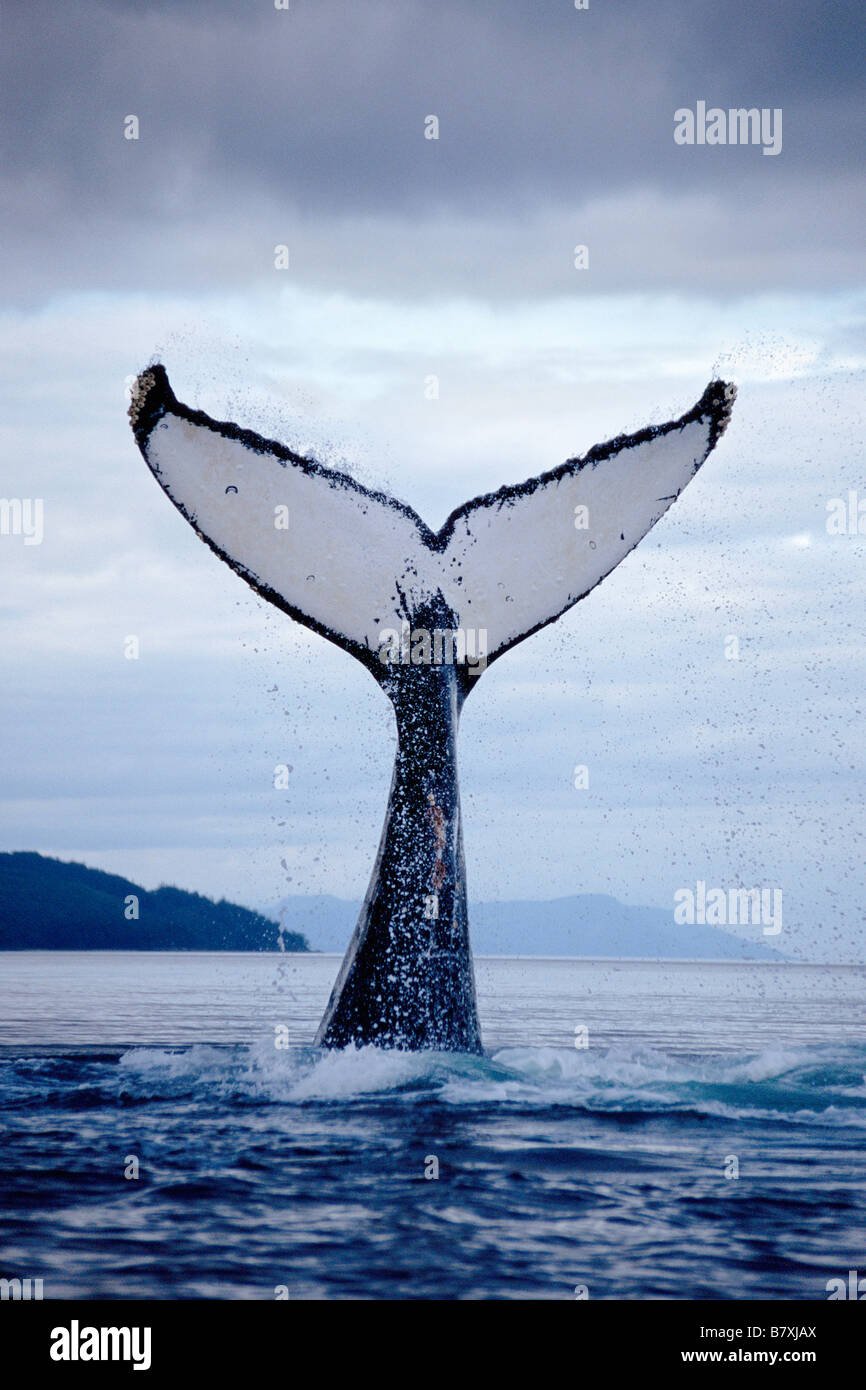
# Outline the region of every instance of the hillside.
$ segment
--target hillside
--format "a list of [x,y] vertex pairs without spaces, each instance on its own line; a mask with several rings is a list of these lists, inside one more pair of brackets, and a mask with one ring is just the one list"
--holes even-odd
[[[361,904],[326,895],[287,897],[268,915],[169,886],[149,892],[125,878],[35,853],[0,853],[0,949],[95,949],[279,951],[280,920],[285,951],[345,951]],[[605,895],[579,895],[547,901],[507,901],[470,905],[471,942],[476,955],[538,955],[542,956],[736,960],[785,960],[754,927],[748,940],[715,926],[676,926],[669,910],[627,905]],[[125,916],[130,896],[138,899],[138,920]]]
[[[278,923],[260,914],[224,900],[217,901],[170,886],[148,892],[129,880],[75,863],[67,863],[35,853],[0,853],[0,950],[35,949],[219,950],[272,951],[280,949]],[[286,951],[305,951],[310,949],[302,933],[284,932],[283,945]],[[128,917],[131,897],[138,899],[138,918]]]
[[[785,956],[773,948],[762,935],[760,927],[744,928],[751,935],[746,939],[716,926],[701,925],[681,926],[674,923],[671,909],[626,905],[609,896],[585,894],[544,901],[512,901],[471,903],[469,912],[472,947],[476,955],[529,955],[567,957],[784,961]],[[272,911],[286,927],[304,931],[314,949],[329,952],[344,952],[361,905],[326,895],[284,898]]]

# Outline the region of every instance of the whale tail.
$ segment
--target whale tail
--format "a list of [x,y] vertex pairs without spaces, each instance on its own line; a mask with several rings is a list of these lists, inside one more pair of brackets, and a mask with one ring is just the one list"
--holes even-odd
[[267,600],[360,659],[386,687],[399,666],[454,659],[469,690],[473,677],[522,639],[559,617],[615,568],[669,508],[713,449],[730,419],[736,388],[714,380],[694,407],[677,420],[617,438],[528,481],[475,498],[456,509],[436,533],[408,506],[249,430],[216,420],[177,401],[161,364],[141,372],[134,387],[129,412],[136,441],[155,477],[201,538]]
[[735,388],[714,380],[690,412],[669,423],[621,437],[534,479],[475,499],[458,508],[435,533],[408,506],[245,429],[219,422],[176,401],[163,366],[153,366],[137,378],[129,411],[136,440],[156,479],[203,540],[267,600],[362,660],[392,700],[397,726],[397,754],[385,825],[367,896],[316,1038],[327,1047],[363,1044],[479,1052],[481,1048],[469,938],[462,826],[456,768],[456,739],[460,708],[479,671],[522,639],[559,617],[610,573],[672,504],[714,447],[730,417]]

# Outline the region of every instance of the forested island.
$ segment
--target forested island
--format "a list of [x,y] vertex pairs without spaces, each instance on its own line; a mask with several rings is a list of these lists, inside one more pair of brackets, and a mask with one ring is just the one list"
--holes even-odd
[[151,892],[124,878],[76,863],[69,863],[33,852],[0,853],[0,950],[64,949],[69,950],[145,950],[308,951],[306,936],[298,932],[281,932],[277,921],[225,900],[215,901],[201,895],[164,885]]

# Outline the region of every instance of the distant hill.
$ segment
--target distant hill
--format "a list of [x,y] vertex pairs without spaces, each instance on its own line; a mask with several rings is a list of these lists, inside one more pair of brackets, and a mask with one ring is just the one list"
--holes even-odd
[[[672,910],[626,905],[607,895],[578,895],[547,901],[512,901],[471,904],[469,916],[472,945],[475,955],[532,955],[566,957],[732,960],[785,960],[784,955],[765,944],[758,926],[751,929],[753,936],[748,941],[720,928],[706,925],[679,926],[674,923]],[[317,951],[344,952],[360,909],[359,903],[323,895],[287,897],[273,910],[287,928],[304,932]]]
[[[285,951],[345,951],[361,904],[327,895],[298,895],[283,899],[269,915],[168,886],[150,892],[121,877],[35,853],[0,853],[0,950],[29,949],[228,950],[279,951],[280,923]],[[671,912],[660,908],[628,906],[606,895],[579,895],[547,901],[476,903],[469,908],[473,952],[483,955],[782,961],[786,958],[766,944],[756,926],[749,941],[715,926],[676,926]],[[138,899],[138,919],[126,917],[130,898]]]
[[[123,878],[75,863],[67,863],[35,853],[0,853],[0,950],[31,949],[223,950],[272,951],[280,949],[278,923],[265,916],[224,900],[217,901],[173,887],[162,887],[150,892]],[[302,933],[283,932],[283,948],[288,951],[305,951],[310,948]],[[133,911],[132,899],[137,899],[137,917],[126,915]]]

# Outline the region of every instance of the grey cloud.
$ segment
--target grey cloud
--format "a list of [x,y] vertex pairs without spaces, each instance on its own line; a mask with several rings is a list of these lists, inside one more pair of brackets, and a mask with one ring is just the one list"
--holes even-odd
[[[135,282],[138,256],[172,261],[176,237],[193,247],[200,227],[203,264],[230,275],[211,250],[208,221],[219,208],[225,240],[265,209],[279,209],[301,238],[368,219],[401,220],[409,233],[419,217],[449,226],[530,222],[547,207],[575,212],[594,200],[630,196],[643,187],[666,196],[706,196],[722,211],[736,206],[745,229],[752,225],[751,203],[793,208],[786,241],[834,242],[836,218],[847,219],[836,195],[856,169],[866,134],[856,5],[837,4],[829,23],[825,7],[770,4],[595,3],[588,12],[522,3],[473,4],[296,3],[287,14],[259,4],[102,5],[89,0],[70,8],[36,1],[5,16],[3,109],[5,194],[11,225],[34,254],[33,276],[64,275],[46,254],[53,239],[57,262],[70,255],[85,280],[127,242],[126,283]],[[764,159],[757,148],[678,148],[672,140],[673,111],[697,100],[784,108],[784,147],[781,159]],[[123,140],[122,119],[133,112],[142,120],[139,142]],[[423,139],[424,116],[435,112],[442,122],[439,142]],[[336,278],[365,245],[347,241]]]
[[[204,295],[254,287],[273,293],[284,283],[370,297],[419,299],[459,295],[520,299],[629,291],[664,290],[728,296],[767,290],[819,292],[859,284],[862,279],[862,228],[866,215],[866,184],[851,179],[825,177],[820,189],[821,212],[813,185],[794,182],[785,195],[765,185],[745,203],[714,190],[669,197],[647,185],[623,189],[621,193],[538,209],[518,216],[463,216],[454,211],[417,219],[397,214],[374,216],[312,214],[267,195],[234,202],[222,192],[210,199],[201,191],[196,218],[181,208],[161,218],[123,217],[115,207],[62,209],[42,193],[7,210],[6,227],[17,231],[5,244],[0,278],[9,302],[36,303],[62,292],[95,289],[119,293]],[[573,248],[580,242],[590,247],[590,271],[581,273],[573,267]],[[276,244],[290,246],[290,269],[280,277],[273,267]]]

